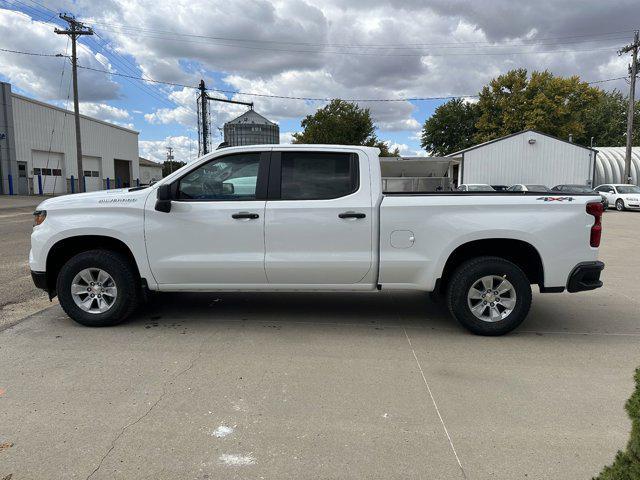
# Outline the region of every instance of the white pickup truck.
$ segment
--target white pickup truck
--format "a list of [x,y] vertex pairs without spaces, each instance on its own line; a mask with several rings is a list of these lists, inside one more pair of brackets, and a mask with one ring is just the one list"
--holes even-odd
[[537,284],[541,292],[574,292],[601,287],[600,273],[605,265],[597,260],[601,231],[602,204],[596,195],[523,192],[477,192],[383,193],[377,148],[322,145],[260,145],[220,149],[178,170],[153,186],[70,195],[45,200],[37,208],[31,241],[30,266],[35,284],[59,299],[63,309],[73,319],[86,326],[108,326],[123,321],[149,292],[204,291],[344,291],[417,290],[444,297],[451,313],[465,327],[476,334],[501,335],[514,329],[527,317],[532,297],[531,284]]

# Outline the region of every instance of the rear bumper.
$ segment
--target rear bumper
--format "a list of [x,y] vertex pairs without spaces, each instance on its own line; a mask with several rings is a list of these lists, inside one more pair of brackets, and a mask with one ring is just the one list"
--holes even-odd
[[48,291],[47,279],[46,272],[42,272],[34,271],[32,269],[31,273],[32,279],[36,287],[40,289],[46,290]]
[[601,287],[604,284],[600,280],[600,274],[604,267],[604,263],[600,261],[580,262],[571,272],[567,285],[567,291],[571,293],[596,289]]

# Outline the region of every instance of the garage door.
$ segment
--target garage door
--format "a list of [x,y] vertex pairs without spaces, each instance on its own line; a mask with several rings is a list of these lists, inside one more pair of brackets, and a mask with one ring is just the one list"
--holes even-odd
[[67,189],[66,180],[64,173],[64,159],[63,154],[59,153],[40,151],[33,150],[32,155],[33,183],[34,193],[39,194],[38,174],[41,176],[42,189],[42,193],[47,194],[54,194],[66,193]]
[[83,156],[83,173],[86,191],[88,192],[93,191],[102,190],[103,188],[101,169],[101,161],[100,157]]

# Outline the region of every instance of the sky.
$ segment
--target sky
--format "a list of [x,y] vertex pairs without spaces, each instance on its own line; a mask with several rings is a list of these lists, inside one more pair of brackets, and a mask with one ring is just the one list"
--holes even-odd
[[[427,155],[420,147],[420,126],[447,97],[465,97],[469,102],[489,80],[514,68],[550,71],[558,75],[578,75],[587,82],[627,76],[628,56],[617,56],[617,50],[632,41],[633,30],[640,26],[638,1],[566,0],[562,1],[470,0],[222,0],[74,0],[0,0],[0,49],[43,54],[71,54],[68,39],[52,30],[66,26],[56,14],[68,11],[93,29],[96,35],[79,38],[78,57],[79,69],[81,112],[140,132],[140,156],[161,162],[166,156],[166,146],[172,146],[176,160],[191,161],[197,157],[196,85],[204,78],[211,96],[254,102],[256,111],[279,124],[282,144],[290,142],[292,133],[301,130],[300,120],[328,102],[304,99],[355,98],[360,106],[369,108],[377,128],[377,136],[407,156]],[[10,82],[15,92],[54,104],[70,107],[70,62],[63,57],[27,55],[0,51],[0,80]],[[220,129],[225,122],[244,112],[247,107],[210,101],[213,145],[221,141]],[[624,79],[596,84],[603,89],[629,91]],[[180,86],[149,82],[139,78],[171,83]]]

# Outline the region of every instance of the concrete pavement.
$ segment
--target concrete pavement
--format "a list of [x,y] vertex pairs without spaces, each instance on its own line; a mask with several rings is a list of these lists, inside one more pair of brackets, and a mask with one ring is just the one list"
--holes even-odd
[[31,212],[39,203],[50,197],[44,196],[39,196],[5,195],[0,195],[0,212],[3,210],[15,208],[23,208],[27,207],[31,208]]
[[640,364],[639,292],[635,277],[640,261],[635,252],[640,225],[640,214],[607,212],[602,256],[607,265],[604,288],[592,293],[535,295],[531,314],[519,330],[502,338],[486,338],[469,335],[423,295],[413,293],[345,294],[176,294],[159,296],[131,321],[113,329],[89,329],[74,324],[56,305],[0,333],[0,444],[11,445],[0,450],[0,477],[27,478],[160,479],[294,478],[587,479],[596,474],[626,442],[630,425],[622,408],[632,389],[632,370]]
[[28,259],[33,218],[32,214],[36,206],[42,201],[44,197],[0,195],[0,330],[19,321],[26,316],[36,312],[51,305],[46,294],[35,288],[31,279],[28,263]]

